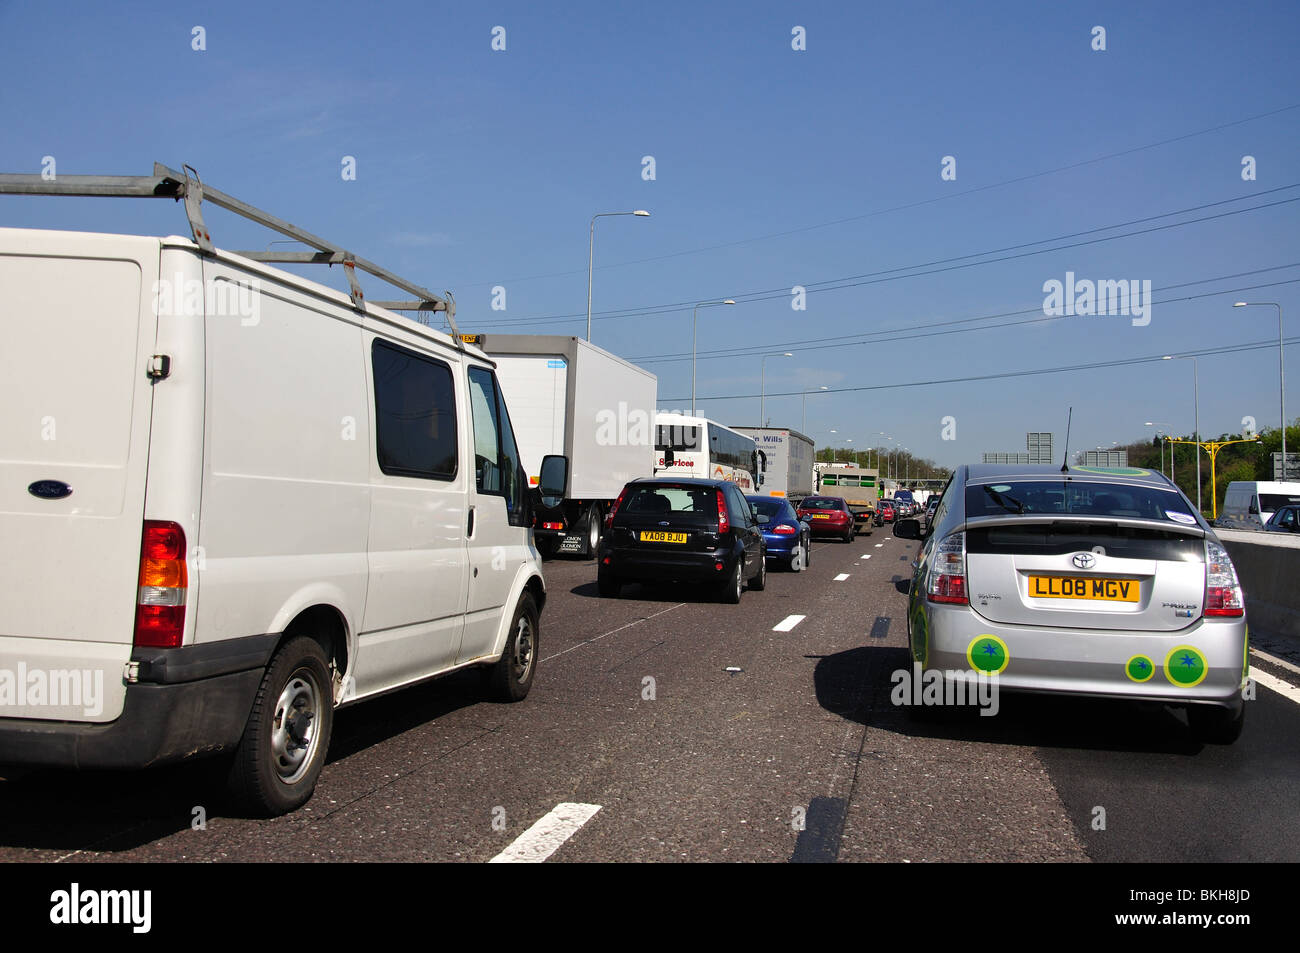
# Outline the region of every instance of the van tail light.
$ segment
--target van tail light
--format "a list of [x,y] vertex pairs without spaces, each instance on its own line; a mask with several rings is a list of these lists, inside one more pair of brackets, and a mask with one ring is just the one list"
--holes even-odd
[[138,596],[133,645],[139,647],[179,647],[183,636],[188,579],[186,560],[186,541],[183,529],[175,522],[146,520],[143,525],[143,532],[138,583]]
[[604,525],[607,530],[611,528],[615,515],[621,508],[627,495],[628,487],[624,486],[613,506],[605,517]]
[[1241,617],[1244,613],[1244,597],[1235,569],[1225,548],[1219,543],[1206,539],[1206,585],[1203,615],[1218,617]]
[[720,488],[717,492],[717,504],[718,514],[719,534],[726,534],[729,530],[729,519],[724,492]]
[[952,604],[969,604],[965,567],[964,532],[956,532],[942,539],[935,549],[927,583],[927,597],[930,602]]

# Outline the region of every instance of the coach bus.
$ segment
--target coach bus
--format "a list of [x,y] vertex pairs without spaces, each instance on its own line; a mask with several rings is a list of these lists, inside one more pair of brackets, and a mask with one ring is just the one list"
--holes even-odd
[[659,411],[656,416],[655,474],[707,479],[723,479],[735,482],[744,493],[755,493],[762,482],[764,456],[752,438],[707,418]]

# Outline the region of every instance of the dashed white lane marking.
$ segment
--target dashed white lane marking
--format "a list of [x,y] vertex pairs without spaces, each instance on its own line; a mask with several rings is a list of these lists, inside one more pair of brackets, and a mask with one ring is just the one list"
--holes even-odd
[[875,548],[879,548],[883,547],[884,543],[877,543],[876,545],[875,543]]
[[685,605],[685,603],[681,603],[669,607],[644,618],[627,623],[607,632],[578,643],[566,649],[544,658],[540,662],[545,662],[619,632],[627,628],[634,626]]
[[864,554],[859,558],[862,559],[868,559],[872,558],[872,554]]
[[847,580],[849,578],[849,574],[845,573],[842,573],[835,576],[834,581],[838,582]]
[[1249,671],[1249,677],[1253,679],[1258,683],[1281,695],[1296,704],[1300,704],[1300,689],[1290,683],[1268,673],[1251,667]]
[[792,630],[802,621],[807,617],[804,615],[789,615],[774,627],[772,631],[783,632],[788,632]]
[[524,832],[503,851],[491,859],[489,863],[542,863],[601,809],[600,805],[566,802],[558,805]]
[[1250,648],[1250,654],[1255,655],[1267,662],[1277,665],[1297,674],[1300,675],[1300,667],[1284,659],[1275,656],[1256,648]]

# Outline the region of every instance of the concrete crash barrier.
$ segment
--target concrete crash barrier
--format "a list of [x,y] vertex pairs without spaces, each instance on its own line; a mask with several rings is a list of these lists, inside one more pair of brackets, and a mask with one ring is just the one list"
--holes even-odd
[[1248,623],[1253,628],[1300,642],[1300,537],[1285,534],[1223,529],[1216,529],[1216,533],[1227,549],[1235,567],[1244,592]]

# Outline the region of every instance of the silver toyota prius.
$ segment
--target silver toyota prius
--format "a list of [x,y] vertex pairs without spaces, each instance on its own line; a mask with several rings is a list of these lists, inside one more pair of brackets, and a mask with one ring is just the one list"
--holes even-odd
[[916,519],[897,523],[894,535],[922,541],[909,597],[908,632],[912,656],[925,672],[938,669],[944,679],[996,674],[998,689],[1154,701],[1186,707],[1190,727],[1203,741],[1235,742],[1244,722],[1243,688],[1247,669],[1247,633],[1242,591],[1226,549],[1181,491],[1160,473],[1138,468],[967,465],[957,468],[925,532]]

